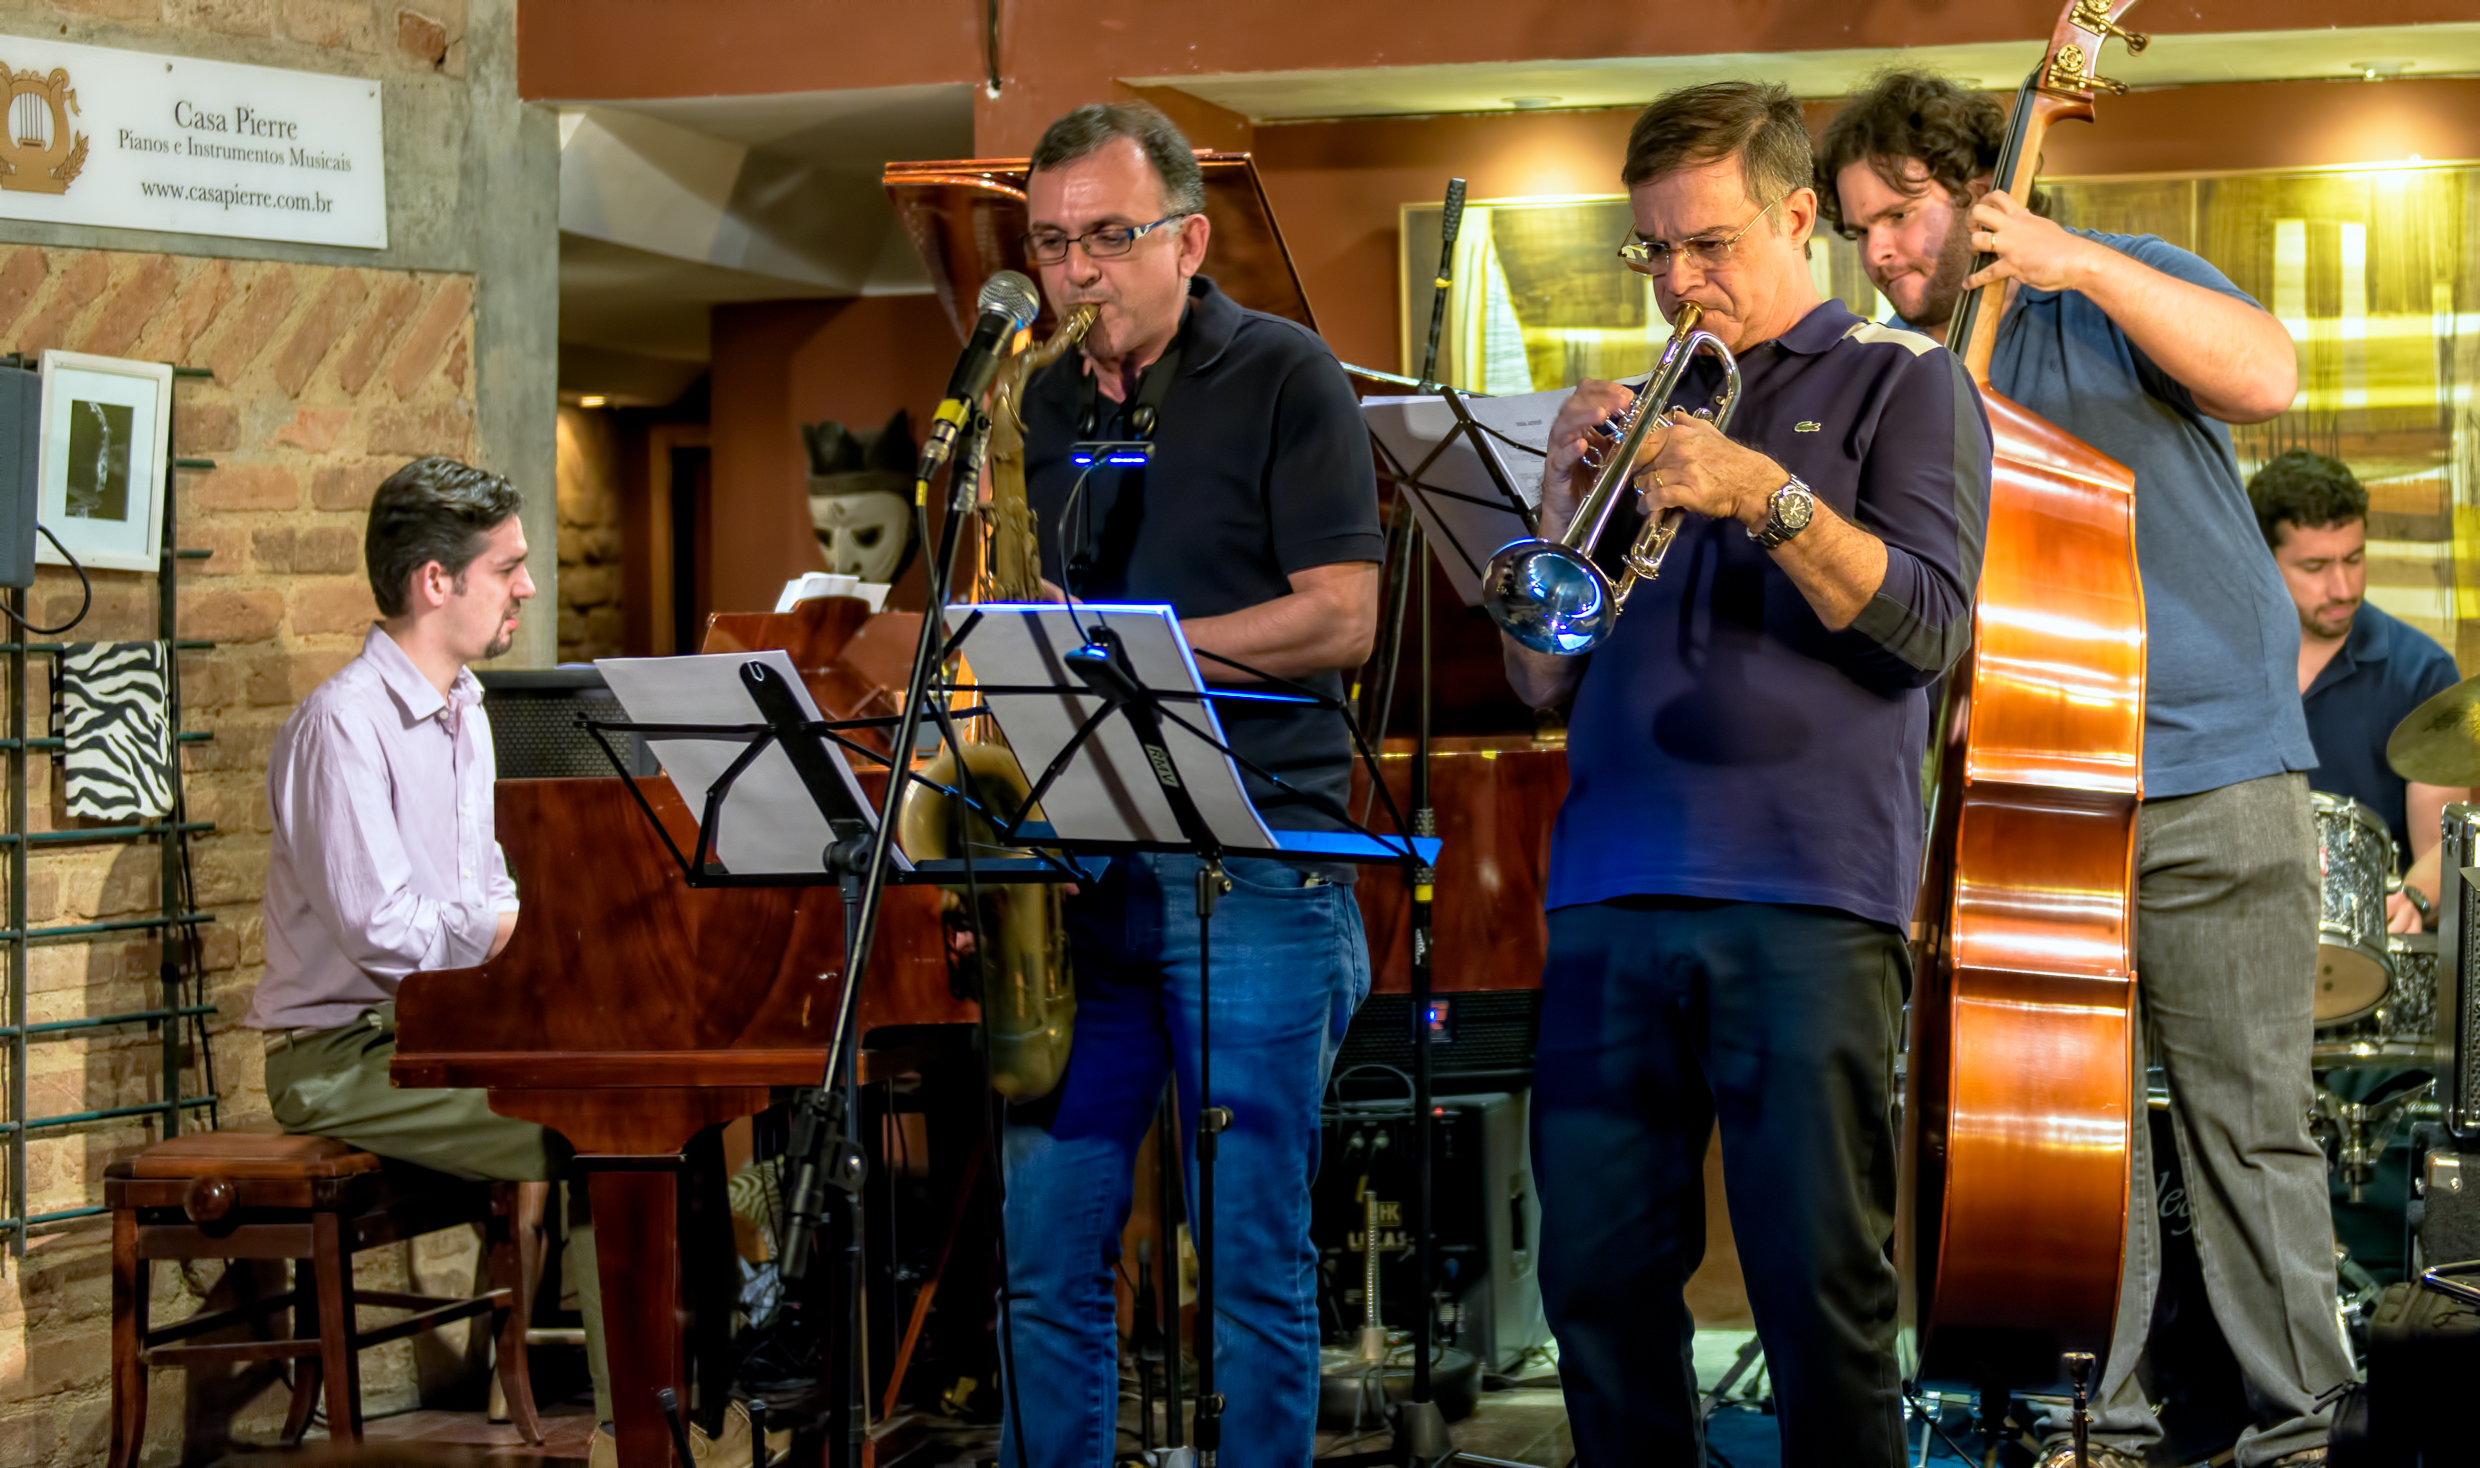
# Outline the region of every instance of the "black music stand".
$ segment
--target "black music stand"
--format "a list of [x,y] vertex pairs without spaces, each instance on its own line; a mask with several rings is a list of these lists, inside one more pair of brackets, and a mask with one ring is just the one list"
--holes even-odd
[[[718,708],[738,719],[725,724],[580,718],[693,888],[837,885],[842,896],[847,961],[828,1067],[847,1117],[857,1103],[855,1003],[866,967],[857,950],[880,820],[852,775],[849,754],[891,766],[888,755],[851,737],[855,731],[893,729],[898,719],[821,720],[786,653],[772,651],[660,659],[605,659],[600,666],[625,708]],[[850,1457],[864,1418],[858,1318],[861,1278],[859,1200],[866,1159],[847,1135],[820,1136],[817,1129],[840,1127],[840,1117],[816,1107],[798,1111],[789,1157],[822,1159],[829,1204],[828,1251],[841,1259],[844,1297],[821,1331],[829,1360],[844,1382],[825,1407],[828,1450],[839,1463]],[[1077,875],[1069,865],[1046,857],[998,854],[911,862],[893,850],[878,880],[897,884],[1068,881]],[[633,735],[674,768],[675,789],[699,812],[698,834],[689,853],[681,851],[608,735]],[[717,860],[727,813],[740,822],[778,826],[740,871]],[[784,1378],[798,1379],[808,1341],[795,1341],[775,1367]],[[798,830],[813,813],[825,825],[811,832],[812,849],[794,846]],[[969,770],[960,772],[967,789],[949,794],[979,803]],[[683,1430],[676,1399],[665,1408],[677,1434]],[[727,762],[707,747],[740,745]],[[798,1311],[790,1280],[784,1300]],[[765,1406],[753,1395],[753,1416]]]
[[[1196,1237],[1199,1261],[1196,1336],[1198,1403],[1192,1436],[1196,1464],[1216,1464],[1225,1403],[1214,1387],[1214,1168],[1219,1136],[1232,1122],[1230,1110],[1212,1104],[1211,921],[1217,898],[1230,886],[1221,866],[1226,855],[1318,857],[1426,868],[1437,856],[1436,838],[1372,833],[1332,801],[1298,791],[1350,825],[1346,832],[1273,832],[1257,817],[1238,776],[1242,768],[1284,789],[1297,789],[1230,750],[1211,711],[1216,698],[1242,697],[1326,707],[1343,719],[1381,797],[1374,757],[1342,703],[1280,679],[1265,678],[1271,693],[1217,694],[1206,689],[1169,606],[989,604],[947,609],[952,634],[942,664],[981,631],[975,650],[976,682],[949,691],[978,695],[1027,766],[1044,764],[1016,817],[1001,828],[1001,837],[1087,855],[1188,851],[1202,858],[1195,897],[1200,929]],[[1185,1449],[1171,1449],[1157,1463],[1178,1464]],[[1044,822],[1028,817],[1048,797]]]
[[[1380,731],[1391,712],[1404,616],[1417,606],[1419,676],[1411,783],[1414,833],[1435,835],[1435,814],[1430,802],[1432,653],[1429,560],[1431,547],[1467,602],[1475,601],[1487,563],[1506,539],[1470,532],[1510,513],[1521,535],[1537,533],[1537,512],[1520,494],[1497,449],[1499,443],[1529,455],[1540,452],[1479,422],[1457,388],[1349,367],[1357,375],[1436,397],[1448,409],[1451,425],[1408,464],[1389,437],[1418,438],[1408,421],[1394,435],[1371,428],[1369,437],[1380,469],[1411,508],[1396,557],[1401,584],[1391,594],[1389,645],[1374,712]],[[1397,1412],[1390,1450],[1325,1461],[1333,1466],[1491,1461],[1457,1451],[1433,1397],[1435,1275],[1433,1082],[1434,869],[1425,864],[1412,871],[1410,922],[1416,1175],[1412,1230],[1419,1301],[1413,1317],[1412,1397]],[[1469,485],[1477,478],[1487,489],[1477,492],[1444,481],[1449,474]]]

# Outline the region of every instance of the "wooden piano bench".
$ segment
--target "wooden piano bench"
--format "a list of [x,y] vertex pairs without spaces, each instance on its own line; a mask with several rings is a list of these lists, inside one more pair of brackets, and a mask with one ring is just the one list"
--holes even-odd
[[[148,1368],[209,1362],[297,1361],[284,1441],[296,1444],[307,1431],[323,1382],[330,1439],[357,1443],[361,1436],[358,1352],[484,1312],[505,1312],[495,1340],[496,1376],[526,1442],[541,1443],[523,1344],[541,1259],[540,1232],[549,1183],[469,1183],[378,1157],[326,1137],[218,1130],[177,1136],[106,1168],[106,1201],[113,1218],[113,1290],[111,1468],[134,1468],[144,1443]],[[354,1289],[351,1256],[365,1250],[477,1222],[486,1228],[490,1291],[470,1299]],[[281,1295],[155,1327],[148,1318],[153,1260],[281,1260],[290,1262],[293,1287]],[[413,1312],[392,1323],[365,1331],[356,1323],[357,1304]],[[247,1324],[252,1339],[214,1343],[179,1343]],[[292,1309],[292,1330],[268,1338],[266,1319]]]

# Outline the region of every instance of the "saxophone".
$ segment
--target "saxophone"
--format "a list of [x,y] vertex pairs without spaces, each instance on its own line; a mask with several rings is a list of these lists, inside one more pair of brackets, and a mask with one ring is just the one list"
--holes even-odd
[[[952,976],[979,1003],[992,1088],[1013,1103],[1048,1095],[1063,1076],[1073,1035],[1075,1001],[1059,888],[1053,883],[989,884],[978,889],[980,931],[987,943],[968,955],[951,954]],[[981,552],[967,599],[974,601],[1040,601],[1040,552],[1026,492],[1021,394],[1029,378],[1079,344],[1093,323],[1097,308],[1083,304],[1070,313],[1050,339],[1012,356],[999,366],[990,391],[988,461],[990,497],[977,507]],[[936,785],[960,790],[959,756],[990,816],[970,809],[960,799],[920,786],[909,787],[898,817],[902,845],[915,859],[950,857],[968,846],[986,852],[999,848],[995,826],[1012,818],[1030,793],[1030,781],[990,720],[977,717],[958,726],[959,743],[943,750],[922,774]],[[951,917],[973,899],[965,889],[948,887],[942,902]]]

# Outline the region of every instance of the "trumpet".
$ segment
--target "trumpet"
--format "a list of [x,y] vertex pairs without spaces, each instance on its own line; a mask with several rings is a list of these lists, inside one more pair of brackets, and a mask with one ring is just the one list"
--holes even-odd
[[1510,543],[1495,553],[1484,576],[1484,606],[1499,627],[1523,646],[1539,652],[1569,657],[1589,652],[1609,637],[1635,583],[1656,576],[1678,527],[1681,510],[1667,506],[1649,519],[1623,558],[1623,572],[1616,585],[1593,561],[1593,550],[1619,502],[1647,430],[1670,425],[1674,409],[1662,407],[1697,351],[1710,350],[1721,361],[1725,381],[1712,406],[1693,413],[1725,429],[1740,394],[1741,380],[1734,356],[1720,339],[1700,329],[1701,307],[1682,301],[1670,336],[1646,385],[1613,424],[1620,441],[1604,459],[1586,462],[1600,473],[1559,539],[1529,538]]

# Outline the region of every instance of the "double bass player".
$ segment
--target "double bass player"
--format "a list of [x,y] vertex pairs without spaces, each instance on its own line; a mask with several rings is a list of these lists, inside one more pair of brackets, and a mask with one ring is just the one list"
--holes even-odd
[[[2137,847],[2137,989],[2146,1040],[2168,1079],[2172,1121],[2212,1310],[2240,1366],[2256,1418],[2236,1447],[2239,1468],[2322,1463],[2328,1418],[2323,1395],[2353,1375],[2333,1315],[2332,1231],[2323,1153],[2308,1135],[2313,960],[2320,888],[2305,772],[2316,763],[2295,689],[2299,623],[2261,544],[2226,424],[2266,420],[2288,407],[2296,390],[2296,358],[2284,327],[2207,263],[2158,239],[2067,230],[1989,184],[2008,126],[1997,103],[1928,73],[1889,71],[1833,119],[1821,141],[1818,179],[1827,220],[1860,244],[1867,272],[1906,326],[1941,333],[1967,291],[2008,282],[1989,379],[1993,388],[2133,470],[2138,556],[2148,623],[2142,805]],[[2095,1463],[2132,1468],[2163,1433],[2136,1377],[2159,1276],[2158,1222],[2146,1125],[2138,1123],[2119,1321],[2096,1396]],[[2072,1462],[2065,1421],[2053,1418],[2041,1468]]]

